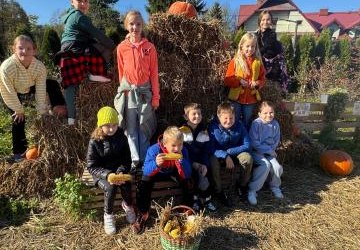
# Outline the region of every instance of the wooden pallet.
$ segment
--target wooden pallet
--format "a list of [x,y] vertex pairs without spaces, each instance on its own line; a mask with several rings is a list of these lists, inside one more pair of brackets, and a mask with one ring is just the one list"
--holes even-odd
[[[94,181],[90,173],[85,169],[81,178],[82,182],[86,184],[89,188],[89,191],[93,196],[92,200],[84,205],[84,209],[99,209],[104,207],[104,194],[103,190],[95,187]],[[152,192],[152,199],[156,199],[174,196],[179,196],[183,193],[177,182],[172,180],[167,181],[155,182],[154,188]],[[235,185],[235,178],[231,174],[231,173],[224,170],[221,172],[221,176],[224,189],[229,189]],[[120,192],[116,194],[115,200],[114,207],[120,207],[122,199]],[[136,185],[137,184],[133,183],[132,188],[132,196],[135,201],[136,195]],[[137,173],[133,179],[139,181],[141,177],[141,173]]]

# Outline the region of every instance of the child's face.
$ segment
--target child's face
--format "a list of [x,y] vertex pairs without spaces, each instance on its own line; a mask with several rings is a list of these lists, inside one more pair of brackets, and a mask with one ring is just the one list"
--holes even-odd
[[219,116],[218,114],[218,118],[222,127],[225,127],[223,128],[228,129],[234,125],[235,121],[235,115],[233,113],[229,112],[221,112]]
[[244,56],[248,58],[252,56],[255,52],[256,46],[256,41],[254,40],[248,40],[244,42],[241,47],[241,51]]
[[260,118],[264,123],[268,123],[272,121],[274,118],[274,111],[272,107],[268,106],[264,106],[258,114]]
[[88,13],[90,5],[89,4],[89,0],[71,0],[71,4],[74,8],[79,10],[84,14],[86,15]]
[[14,48],[14,52],[17,57],[21,63],[24,67],[28,67],[31,63],[35,54],[36,50],[34,48],[33,43],[25,40],[18,40],[15,45]]
[[272,22],[270,14],[264,14],[261,19],[260,22],[260,27],[261,31],[263,31],[267,29],[272,27]]
[[175,139],[171,139],[171,138],[164,142],[164,146],[169,153],[181,153],[181,151],[183,147],[183,141]]
[[142,20],[139,16],[135,15],[131,16],[130,16],[129,20],[125,28],[128,30],[131,39],[132,38],[137,40],[142,37],[141,36],[141,35],[143,28],[143,24]]
[[106,124],[102,126],[101,127],[102,130],[105,135],[110,136],[114,135],[117,132],[118,128],[118,124],[116,123],[109,123],[111,124]]
[[186,116],[186,120],[188,121],[189,125],[195,125],[195,126],[199,124],[202,120],[202,114],[200,109],[190,109]]

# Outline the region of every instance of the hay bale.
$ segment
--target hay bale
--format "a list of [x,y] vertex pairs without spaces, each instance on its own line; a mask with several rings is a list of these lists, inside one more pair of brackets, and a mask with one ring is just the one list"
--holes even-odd
[[77,126],[68,126],[66,121],[53,116],[48,116],[37,119],[30,120],[28,124],[31,124],[29,131],[34,141],[38,143],[41,155],[37,160],[27,160],[11,165],[4,162],[0,172],[0,194],[8,196],[23,196],[27,197],[38,196],[50,196],[55,185],[53,180],[63,176],[66,172],[80,176],[84,168],[88,142],[92,131],[96,125],[96,115],[99,108],[105,105],[113,106],[113,99],[116,92],[117,82],[106,84],[86,83],[79,88],[76,106],[77,110]]
[[158,118],[165,124],[177,125],[182,121],[183,107],[190,102],[199,102],[202,106],[205,120],[215,113],[217,104],[221,101],[221,90],[228,61],[230,60],[230,53],[226,51],[223,45],[224,38],[221,33],[221,27],[219,22],[204,22],[200,20],[192,19],[186,19],[180,16],[165,14],[152,14],[149,25],[147,38],[154,43],[159,55],[159,72],[161,88],[161,95],[160,106],[158,112]]

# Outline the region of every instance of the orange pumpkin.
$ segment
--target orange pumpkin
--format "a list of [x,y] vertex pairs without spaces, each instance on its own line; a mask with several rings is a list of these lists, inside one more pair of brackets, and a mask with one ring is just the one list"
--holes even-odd
[[65,105],[56,105],[58,106],[54,106],[52,110],[53,114],[59,117],[65,118],[66,116],[67,118],[67,109]]
[[349,155],[345,152],[338,150],[325,150],[320,156],[320,165],[324,170],[330,174],[343,176],[347,175],[351,173],[353,169],[353,161],[350,155]]
[[39,156],[39,151],[37,147],[32,147],[34,148],[29,148],[31,149],[27,150],[26,155],[26,159],[29,160],[33,160],[38,158]]
[[188,18],[193,18],[197,17],[197,12],[195,8],[192,4],[185,2],[179,1],[177,1],[172,4],[171,5],[167,13],[179,15],[184,15]]

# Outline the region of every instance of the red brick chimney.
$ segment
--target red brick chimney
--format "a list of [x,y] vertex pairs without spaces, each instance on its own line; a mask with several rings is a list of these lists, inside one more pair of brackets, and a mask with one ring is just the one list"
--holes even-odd
[[319,16],[328,16],[328,9],[320,9],[319,14]]

